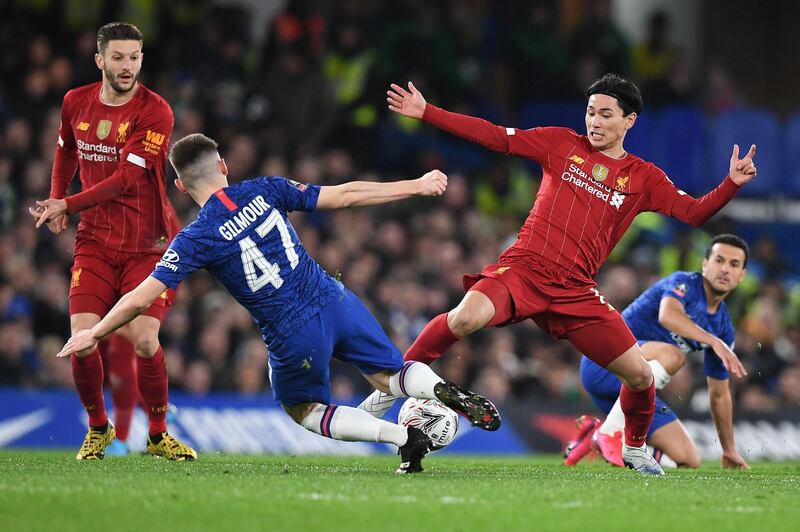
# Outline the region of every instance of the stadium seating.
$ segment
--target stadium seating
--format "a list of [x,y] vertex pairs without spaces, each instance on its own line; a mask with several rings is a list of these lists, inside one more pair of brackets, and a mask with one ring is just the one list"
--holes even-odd
[[785,185],[787,191],[794,196],[800,196],[800,165],[794,163],[800,153],[800,112],[790,117],[787,124],[785,134],[786,139],[783,160],[784,165],[783,170],[785,173],[778,176],[778,182],[782,189]]
[[559,126],[568,127],[580,133],[585,133],[585,125],[584,118],[587,104],[583,101],[542,101],[529,103],[521,106],[515,126],[521,129],[543,126]]
[[756,162],[758,170],[758,177],[740,192],[740,196],[768,196],[777,194],[780,183],[782,143],[780,141],[780,129],[777,119],[766,110],[747,108],[742,108],[729,111],[718,116],[712,123],[711,136],[712,179],[718,183],[718,178],[727,174],[733,144],[739,144],[741,158],[745,155],[751,144],[757,144]]
[[[709,140],[705,117],[695,105],[677,105],[665,108],[658,113],[654,120],[655,126],[649,130],[652,135],[651,142],[653,147],[651,161],[660,167],[680,188],[693,195],[703,194],[718,182],[724,175],[711,175],[711,166],[708,152]],[[631,146],[631,151],[635,152]]]

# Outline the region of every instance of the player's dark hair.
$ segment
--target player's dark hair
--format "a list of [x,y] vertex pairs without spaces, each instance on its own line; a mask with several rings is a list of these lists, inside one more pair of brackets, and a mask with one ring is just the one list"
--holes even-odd
[[637,85],[617,74],[613,73],[606,73],[587,88],[586,93],[587,98],[595,94],[604,94],[615,98],[623,111],[623,115],[627,116],[633,112],[641,114],[643,107],[643,102],[641,92]]
[[196,133],[185,136],[174,143],[169,152],[169,159],[179,176],[183,175],[186,169],[207,155],[218,153],[218,145],[216,141],[200,133]]
[[139,29],[132,24],[124,22],[111,22],[100,28],[97,33],[97,44],[98,52],[102,55],[110,40],[136,40],[143,44],[143,35]]
[[719,234],[712,238],[706,250],[705,255],[706,259],[710,258],[713,246],[718,243],[724,244],[739,248],[744,251],[745,257],[743,267],[746,267],[749,257],[749,246],[741,237],[731,234]]

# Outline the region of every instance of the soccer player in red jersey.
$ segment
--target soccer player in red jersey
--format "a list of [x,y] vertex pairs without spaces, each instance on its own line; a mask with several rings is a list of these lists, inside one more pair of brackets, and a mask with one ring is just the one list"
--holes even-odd
[[[171,108],[165,100],[138,82],[143,56],[141,32],[131,24],[116,22],[105,25],[98,31],[95,61],[102,74],[102,81],[72,89],[64,96],[59,136],[52,170],[50,199],[41,200],[31,212],[38,228],[45,222],[54,233],[64,231],[69,214],[80,213],[75,247],[69,300],[72,332],[95,326],[122,295],[130,291],[149,275],[179,228],[176,214],[167,197],[165,181],[168,145],[174,122]],[[138,389],[149,416],[148,453],[176,460],[196,459],[195,451],[167,433],[166,421],[168,389],[166,363],[158,338],[160,323],[175,294],[166,290],[150,308],[120,331],[135,348]],[[104,458],[105,449],[115,436],[115,430],[108,420],[103,397],[103,366],[99,351],[94,349],[71,356],[76,388],[89,417],[89,429],[77,456],[79,460]],[[82,192],[66,197],[66,192],[77,167],[80,171]]]
[[755,146],[740,160],[738,145],[733,148],[729,173],[718,187],[697,200],[677,188],[658,167],[624,151],[623,142],[627,131],[633,126],[644,105],[637,85],[615,74],[605,74],[587,89],[586,134],[559,127],[539,127],[527,130],[498,126],[481,119],[449,112],[428,103],[410,81],[407,90],[393,83],[387,97],[390,111],[418,119],[496,151],[527,157],[540,163],[544,175],[532,209],[514,244],[502,253],[497,263],[486,266],[481,273],[464,276],[465,296],[456,308],[431,320],[404,356],[408,360],[431,362],[439,358],[454,342],[484,327],[509,325],[531,318],[555,339],[565,338],[589,358],[618,375],[622,382],[620,399],[625,418],[623,458],[628,465],[643,474],[662,475],[662,469],[644,450],[644,441],[653,416],[655,392],[652,371],[642,356],[636,340],[615,308],[599,292],[593,279],[598,269],[639,212],[657,211],[697,227],[721,209],[757,172],[754,164]]

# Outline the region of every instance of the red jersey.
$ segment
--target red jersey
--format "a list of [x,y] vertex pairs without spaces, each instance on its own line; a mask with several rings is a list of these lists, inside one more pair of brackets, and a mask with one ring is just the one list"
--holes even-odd
[[100,99],[101,81],[70,90],[64,97],[61,113],[61,122],[51,181],[51,198],[64,198],[77,166],[80,171],[82,192],[66,198],[69,213],[81,212],[77,231],[76,250],[85,242],[91,242],[111,251],[131,253],[162,253],[179,229],[176,215],[166,193],[166,175],[167,153],[174,120],[170,106],[163,98],[140,84],[133,99],[119,106],[104,104]]
[[501,127],[480,119],[448,112],[428,104],[423,117],[426,122],[495,150],[526,157],[537,161],[543,169],[543,178],[533,206],[514,244],[501,255],[500,263],[527,257],[543,258],[557,265],[570,277],[585,280],[592,279],[638,213],[646,211],[659,212],[696,226],[703,223],[725,205],[740,188],[728,176],[717,188],[697,200],[677,188],[658,167],[631,154],[618,159],[611,158],[593,147],[586,136],[566,128],[546,127],[525,130]]

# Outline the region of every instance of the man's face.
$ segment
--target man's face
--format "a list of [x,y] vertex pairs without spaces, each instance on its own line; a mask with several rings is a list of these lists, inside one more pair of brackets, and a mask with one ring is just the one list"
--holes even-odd
[[600,151],[604,151],[613,147],[622,140],[626,132],[635,122],[636,114],[632,113],[627,116],[623,116],[623,111],[615,98],[604,94],[594,94],[589,98],[585,118],[588,138],[591,144]]
[[133,89],[138,79],[141,68],[143,55],[140,42],[135,40],[110,40],[103,53],[95,55],[96,65],[103,71],[105,79],[114,91],[121,94],[126,93]]
[[736,288],[745,276],[746,271],[744,265],[745,251],[738,247],[717,242],[712,248],[709,258],[703,260],[702,271],[703,276],[717,294],[724,295]]

